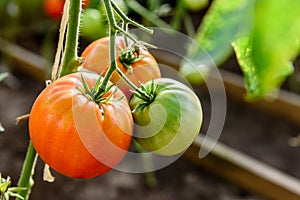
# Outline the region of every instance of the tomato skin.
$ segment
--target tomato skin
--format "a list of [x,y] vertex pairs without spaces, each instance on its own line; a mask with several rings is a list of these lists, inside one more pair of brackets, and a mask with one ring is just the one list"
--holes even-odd
[[[143,109],[133,113],[134,120],[137,126],[135,128],[135,136],[138,143],[148,150],[160,155],[170,156],[178,154],[182,152],[188,148],[199,133],[202,122],[202,110],[200,100],[190,88],[179,82],[168,78],[160,78],[154,80],[154,84],[157,84],[157,92],[154,101]],[[130,105],[131,109],[135,109],[137,105],[144,102],[144,101],[134,95],[130,101]],[[151,81],[143,85],[148,89],[151,87]]]
[[[91,73],[74,73],[63,77],[54,82],[42,91],[34,103],[30,115],[29,126],[30,138],[34,147],[41,158],[52,168],[63,175],[75,178],[89,178],[98,176],[107,172],[114,166],[121,161],[130,145],[133,128],[133,121],[130,109],[125,98],[111,103],[102,103],[99,105],[85,97],[76,87],[83,88],[80,74],[82,74],[89,85],[92,88],[99,76]],[[124,95],[119,89],[112,97],[117,99]],[[100,138],[108,138],[110,143],[106,142]],[[103,108],[103,116],[99,107]]]
[[60,19],[62,15],[64,4],[64,0],[45,0],[44,3],[44,11],[46,15],[53,19]]
[[[132,74],[127,67],[122,64],[119,58],[120,56],[120,48],[123,49],[125,48],[125,43],[124,38],[120,36],[116,37],[117,61],[117,65],[130,81],[137,86],[150,80],[161,77],[160,69],[155,59],[147,50],[140,49],[139,55],[143,58],[131,64],[132,68]],[[107,71],[110,66],[109,51],[109,37],[105,37],[97,40],[91,43],[83,52],[81,56],[85,58],[85,62],[83,64],[83,68],[96,72],[99,74],[103,74]],[[110,80],[114,83],[124,92],[127,97],[130,97],[131,93],[129,87],[117,72],[114,71]]]
[[95,40],[106,35],[106,28],[104,22],[105,21],[101,18],[103,17],[100,12],[96,9],[92,8],[86,8],[83,13],[81,17],[81,25],[80,30],[81,36],[86,38],[90,40]]

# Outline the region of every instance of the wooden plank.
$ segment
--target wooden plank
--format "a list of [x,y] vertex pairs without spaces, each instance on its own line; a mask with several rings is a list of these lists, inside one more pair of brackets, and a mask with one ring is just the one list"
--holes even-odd
[[0,39],[0,50],[6,57],[7,58],[15,64],[15,68],[24,72],[34,78],[38,80],[45,80],[47,75],[47,69],[51,70],[50,69],[51,64],[45,59],[38,55],[28,50],[17,45],[11,43],[1,38]]
[[200,159],[198,156],[200,148],[209,149],[209,146],[213,144],[213,140],[207,138],[209,142],[205,145],[202,143],[204,136],[199,136],[191,147],[184,154],[185,158],[202,167],[248,190],[252,191],[268,198],[276,200],[300,200],[300,181],[297,179],[263,163],[243,153],[237,151],[225,145],[218,142],[210,153],[205,157]]
[[224,81],[224,83],[228,97],[232,97],[240,102],[243,102],[260,110],[274,114],[284,119],[288,119],[290,121],[294,123],[298,126],[300,126],[300,96],[294,93],[283,90],[279,90],[278,97],[272,100],[260,100],[252,102],[246,102],[244,99],[246,92],[245,90],[242,76],[233,73],[225,70],[220,70]]

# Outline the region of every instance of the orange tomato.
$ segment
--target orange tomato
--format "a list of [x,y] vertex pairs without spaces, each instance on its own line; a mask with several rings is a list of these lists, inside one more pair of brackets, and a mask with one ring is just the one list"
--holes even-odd
[[[146,83],[147,81],[161,77],[160,69],[154,57],[147,50],[140,48],[139,52],[135,52],[132,54],[133,58],[137,58],[136,60],[132,59],[122,60],[122,54],[126,48],[125,42],[123,37],[120,36],[116,37],[117,60],[117,65],[120,69],[132,83],[139,87],[140,83]],[[97,40],[91,43],[83,52],[81,56],[85,58],[85,62],[83,64],[83,68],[96,72],[104,76],[110,66],[109,47],[109,37],[105,37]],[[116,71],[111,76],[110,80],[118,86],[125,94],[128,98],[131,95],[130,88]],[[129,68],[126,64],[132,66]]]
[[110,100],[96,103],[89,98],[88,95],[84,95],[78,88],[84,89],[83,83],[80,74],[82,74],[88,85],[92,89],[99,76],[91,73],[80,73],[76,73],[67,75],[52,83],[41,92],[34,103],[30,114],[29,129],[31,141],[39,156],[52,168],[63,175],[76,178],[89,178],[101,175],[107,172],[120,162],[125,155],[130,145],[133,128],[133,121],[131,111],[127,102],[126,98],[118,99],[125,95],[114,86],[104,97],[112,95]]

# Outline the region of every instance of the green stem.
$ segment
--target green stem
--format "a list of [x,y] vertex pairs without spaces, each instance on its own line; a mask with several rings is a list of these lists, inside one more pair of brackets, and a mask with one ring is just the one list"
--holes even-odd
[[127,3],[129,7],[144,18],[151,22],[153,24],[158,27],[172,29],[172,27],[164,21],[160,19],[157,15],[152,12],[151,12],[141,5],[136,1],[132,0],[128,0]]
[[120,69],[120,68],[117,67],[116,70],[118,73],[126,83],[136,91],[143,96],[147,97],[149,100],[150,98],[149,94],[139,88],[129,80],[126,76]]
[[[33,185],[33,181],[32,177],[34,173],[34,169],[36,164],[37,156],[37,154],[31,142],[30,143],[27,152],[24,164],[23,165],[23,166],[20,178],[18,183],[18,187],[24,187],[28,189],[26,190],[22,190],[17,193],[25,199],[23,200],[27,200],[28,199]],[[19,198],[17,198],[17,200],[22,200]]]
[[153,170],[153,167],[152,156],[148,154],[143,154],[146,152],[147,152],[134,138],[133,141],[133,145],[135,149],[139,152],[142,157],[144,168],[146,171],[150,171],[144,174],[145,176],[145,181],[148,187],[153,188],[157,185],[157,180],[155,174],[152,170]]
[[[117,26],[114,16],[113,9],[118,10],[120,10],[116,12],[124,13],[118,8],[119,7],[112,2],[114,1],[107,0],[103,0],[109,24],[109,28],[110,46],[110,62],[111,64],[108,70],[100,87],[101,92],[106,90],[106,88],[107,84],[114,71],[116,70],[127,83],[134,89],[143,96],[150,98],[148,94],[133,84],[117,66],[116,59],[116,53],[115,40],[117,32],[117,31],[121,31],[123,34],[123,31],[126,33],[125,36],[130,35],[129,33],[125,32],[124,30]],[[126,18],[125,20],[124,15],[127,19],[126,15],[119,14],[122,19],[123,19],[125,24]],[[147,28],[143,28],[146,29],[147,31]]]
[[191,17],[188,13],[185,13],[184,18],[184,23],[187,33],[190,37],[194,37],[195,35],[195,30],[194,26],[195,27],[193,23],[193,21]]
[[134,21],[127,17],[127,15],[116,5],[114,1],[111,1],[111,4],[113,8],[122,19],[123,20],[125,24],[130,24],[150,34],[153,34],[153,30],[150,29]]
[[178,31],[180,28],[181,23],[182,19],[182,15],[187,12],[187,11],[184,5],[183,6],[183,1],[177,1],[177,3],[176,7],[174,11],[174,15],[172,19],[171,23],[170,23],[173,28],[173,29]]
[[105,92],[107,84],[112,74],[116,69],[117,68],[116,63],[116,55],[115,40],[117,31],[117,27],[112,8],[110,0],[103,0],[108,20],[109,26],[109,30],[110,46],[109,51],[110,49],[110,62],[111,64],[108,70],[100,87],[100,90]]
[[[128,23],[123,22],[122,25],[122,29],[127,32],[128,32]],[[129,45],[128,38],[126,37],[124,37],[125,45],[127,48]]]
[[81,12],[81,8],[82,0],[70,0],[70,5],[68,23],[66,39],[66,41],[62,63],[61,71],[59,77],[69,74],[73,72],[76,72],[78,67],[79,67],[80,63],[77,62],[78,57],[77,52],[78,45],[79,31],[80,20]]

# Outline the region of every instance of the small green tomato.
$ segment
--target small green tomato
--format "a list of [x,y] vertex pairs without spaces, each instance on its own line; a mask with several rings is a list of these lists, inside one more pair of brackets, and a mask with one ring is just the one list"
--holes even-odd
[[80,29],[82,37],[92,40],[95,40],[106,35],[105,30],[106,32],[106,28],[103,19],[104,21],[103,17],[99,11],[99,10],[92,8],[86,8],[83,13],[81,20],[81,29]]

